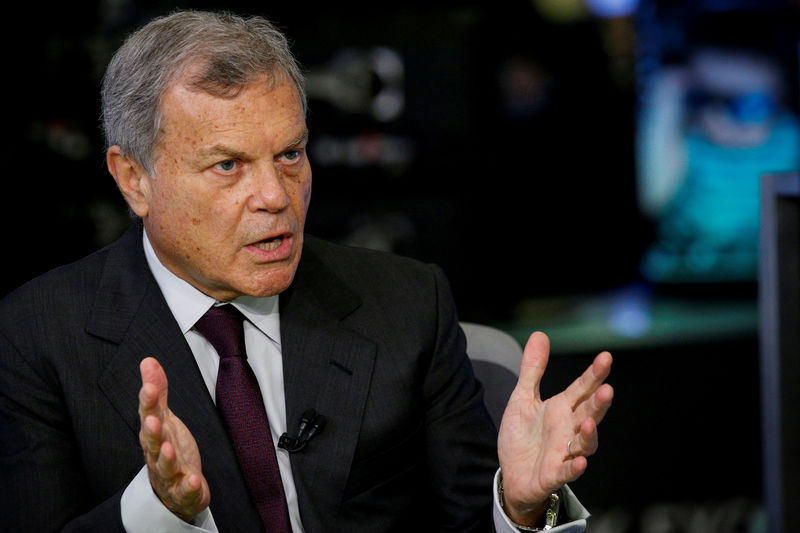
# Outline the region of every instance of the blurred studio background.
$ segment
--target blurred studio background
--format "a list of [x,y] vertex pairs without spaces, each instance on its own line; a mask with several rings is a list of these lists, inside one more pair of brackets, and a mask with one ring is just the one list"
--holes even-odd
[[19,3],[7,12],[5,140],[4,294],[27,279],[109,243],[129,225],[126,208],[105,168],[99,121],[99,85],[107,61],[126,34],[152,17],[179,8],[212,8],[267,16],[285,31],[307,73],[314,189],[307,232],[344,242],[393,251],[440,264],[448,274],[463,320],[496,325],[523,342],[534,328],[550,334],[553,354],[544,388],[548,395],[567,385],[600,349],[614,352],[615,404],[600,429],[601,449],[573,488],[594,515],[589,532],[766,532],[760,407],[758,281],[760,175],[800,169],[798,70],[800,2],[761,0],[500,0],[302,3],[111,0],[74,3]]

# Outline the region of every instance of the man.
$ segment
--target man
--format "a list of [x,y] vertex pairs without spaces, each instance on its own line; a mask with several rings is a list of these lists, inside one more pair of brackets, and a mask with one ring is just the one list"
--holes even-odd
[[[614,395],[606,380],[612,358],[605,352],[562,394],[543,402],[537,393],[549,349],[545,335],[534,334],[526,346],[519,383],[509,402],[497,440],[470,368],[447,284],[438,268],[390,255],[328,244],[302,233],[311,190],[302,78],[283,37],[264,19],[182,11],[150,23],[128,39],[109,64],[102,94],[108,168],[139,222],[120,241],[79,262],[47,274],[4,299],[0,317],[0,409],[2,428],[0,469],[6,489],[0,521],[3,531],[403,531],[489,531],[493,528],[544,527],[546,521],[568,522],[553,531],[581,529],[586,513],[564,484],[580,476],[597,445],[597,427]],[[254,376],[259,401],[234,408],[233,417],[261,409],[263,418],[228,419],[228,368],[247,356],[241,374]],[[230,357],[205,318],[221,311],[238,317],[239,354]],[[272,443],[248,457],[251,441],[237,436],[264,418]],[[263,461],[259,475],[251,476],[252,462]],[[300,430],[319,425],[313,438]],[[276,483],[261,483],[278,472]]]

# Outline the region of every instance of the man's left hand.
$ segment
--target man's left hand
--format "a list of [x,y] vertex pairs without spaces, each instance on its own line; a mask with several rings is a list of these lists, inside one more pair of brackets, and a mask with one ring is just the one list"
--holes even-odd
[[549,495],[567,483],[577,479],[587,468],[587,457],[595,452],[598,446],[597,427],[612,403],[613,388],[604,382],[610,372],[612,358],[608,352],[600,353],[583,374],[561,393],[543,401],[539,390],[549,357],[549,340],[545,334],[537,332],[530,336],[524,351],[519,378],[502,418],[498,441],[498,452],[504,487],[504,509],[510,519],[520,525],[535,526],[541,521]]

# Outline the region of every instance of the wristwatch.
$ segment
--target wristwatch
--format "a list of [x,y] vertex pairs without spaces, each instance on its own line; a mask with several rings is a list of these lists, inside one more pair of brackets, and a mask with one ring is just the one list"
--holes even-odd
[[[549,497],[548,505],[545,512],[545,524],[543,528],[537,528],[521,525],[511,521],[514,526],[521,531],[548,531],[557,525],[560,503],[560,499],[558,493],[552,493]],[[498,481],[497,491],[498,491],[500,506],[504,507],[504,495],[502,473],[501,471]]]

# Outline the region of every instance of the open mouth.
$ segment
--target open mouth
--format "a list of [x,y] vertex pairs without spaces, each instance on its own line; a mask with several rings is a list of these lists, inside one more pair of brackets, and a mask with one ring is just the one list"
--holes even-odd
[[273,251],[279,248],[283,241],[285,236],[281,235],[275,237],[263,240],[253,244],[255,247],[265,251]]

